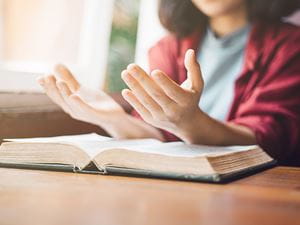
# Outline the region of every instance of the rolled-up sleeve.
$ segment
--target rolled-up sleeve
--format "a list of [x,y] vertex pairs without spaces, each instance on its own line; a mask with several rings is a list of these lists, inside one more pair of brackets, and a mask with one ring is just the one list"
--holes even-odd
[[292,40],[288,40],[279,47],[274,55],[270,57],[269,64],[266,68],[264,74],[261,74],[262,78],[253,89],[248,95],[246,99],[241,102],[234,117],[229,120],[231,122],[249,127],[255,133],[257,142],[262,148],[272,156],[280,161],[284,161],[294,155],[300,156],[299,152],[300,142],[300,57],[299,38],[293,38]]

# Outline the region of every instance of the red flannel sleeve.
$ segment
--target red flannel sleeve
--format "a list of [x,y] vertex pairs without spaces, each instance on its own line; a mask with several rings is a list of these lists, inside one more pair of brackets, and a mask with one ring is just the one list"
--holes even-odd
[[283,40],[277,47],[275,52],[270,52],[269,61],[269,65],[265,67],[263,76],[257,84],[247,99],[239,105],[236,115],[230,122],[247,126],[255,133],[258,144],[267,152],[272,156],[280,161],[284,161],[290,157],[295,155],[299,155],[300,141],[300,73],[300,41],[299,36]]

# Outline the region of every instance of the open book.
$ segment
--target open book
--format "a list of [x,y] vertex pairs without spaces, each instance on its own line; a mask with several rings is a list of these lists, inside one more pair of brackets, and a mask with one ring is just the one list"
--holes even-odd
[[0,148],[0,166],[5,167],[14,167],[40,169],[48,169],[79,172],[107,174],[121,174],[126,175],[160,177],[216,182],[220,182],[240,176],[244,173],[269,166],[275,162],[273,159],[257,146],[240,146],[218,147],[195,145],[188,145],[181,142],[176,142],[164,143],[154,139],[122,140],[118,140],[94,134],[66,136],[44,138],[5,139]]

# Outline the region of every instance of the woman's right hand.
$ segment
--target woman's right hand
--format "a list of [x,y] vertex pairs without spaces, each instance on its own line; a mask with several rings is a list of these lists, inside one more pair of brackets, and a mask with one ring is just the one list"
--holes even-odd
[[65,66],[61,65],[57,65],[55,68],[56,75],[49,75],[38,78],[38,83],[43,87],[47,95],[68,114],[73,118],[79,120],[97,125],[104,127],[110,124],[115,123],[126,114],[122,107],[116,102],[108,95],[102,91],[98,90],[94,90],[84,87],[78,82],[70,71]]

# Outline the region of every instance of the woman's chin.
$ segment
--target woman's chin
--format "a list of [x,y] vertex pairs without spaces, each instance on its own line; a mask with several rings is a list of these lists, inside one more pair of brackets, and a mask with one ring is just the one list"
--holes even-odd
[[244,5],[245,4],[244,1],[240,0],[193,0],[194,5],[204,14],[209,17],[216,17],[220,16],[225,15]]

